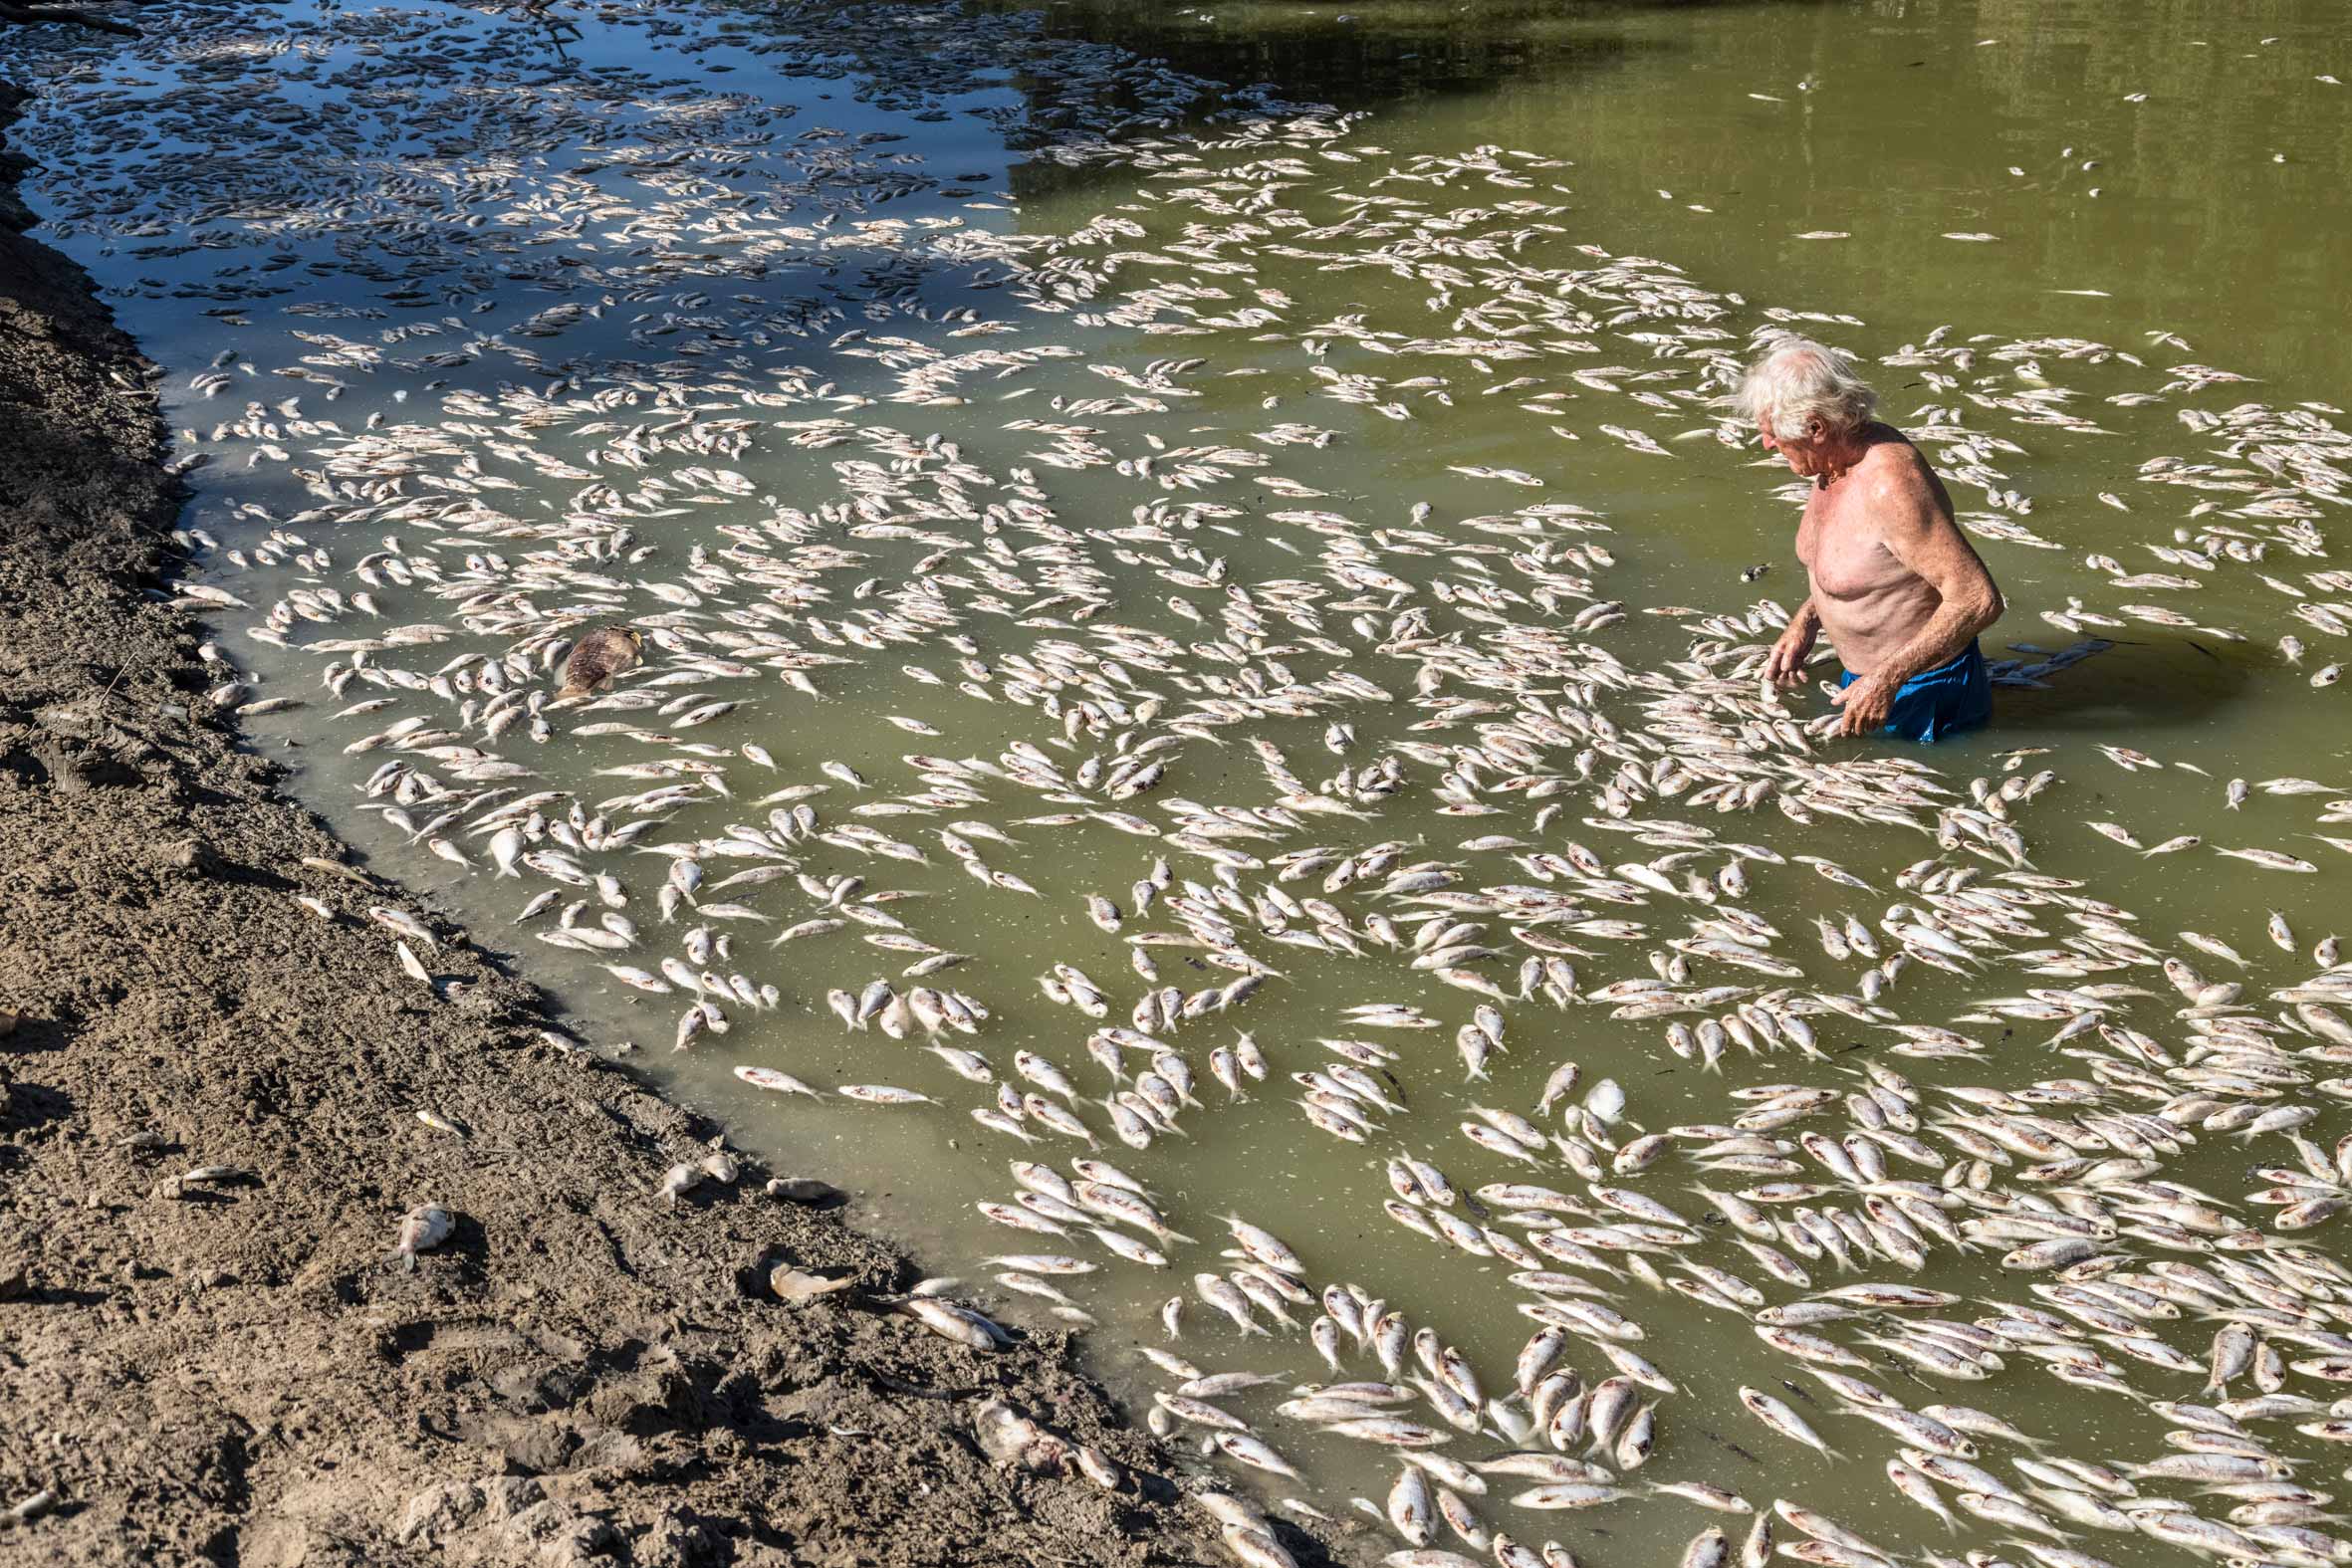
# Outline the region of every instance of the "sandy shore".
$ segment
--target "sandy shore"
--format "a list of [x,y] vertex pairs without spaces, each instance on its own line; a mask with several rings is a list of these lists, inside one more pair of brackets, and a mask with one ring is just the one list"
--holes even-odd
[[[0,1560],[90,1563],[633,1562],[643,1564],[1137,1564],[1227,1561],[1205,1511],[1178,1498],[1165,1450],[1123,1425],[1057,1335],[976,1353],[870,1304],[918,1277],[909,1260],[826,1210],[771,1197],[753,1164],[669,1207],[653,1195],[668,1168],[710,1156],[716,1129],[546,1029],[538,994],[476,953],[428,902],[362,871],[207,702],[198,623],[160,593],[179,495],[162,468],[152,375],[72,262],[23,236],[14,165],[0,170],[0,1506],[25,1505],[0,1531]],[[1121,1488],[990,1462],[974,1441],[974,1411],[992,1394],[1104,1451],[1132,1473]],[[435,931],[434,990],[403,975],[371,905],[409,912]],[[456,1229],[412,1273],[387,1258],[401,1215],[426,1200],[446,1206]],[[793,1308],[765,1289],[775,1263],[853,1273],[858,1289]],[[17,95],[0,85],[0,128]]]

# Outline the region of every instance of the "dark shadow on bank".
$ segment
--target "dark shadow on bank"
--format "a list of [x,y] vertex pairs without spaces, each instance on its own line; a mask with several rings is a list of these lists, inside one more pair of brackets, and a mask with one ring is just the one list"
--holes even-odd
[[1111,45],[1199,78],[1237,88],[1266,83],[1285,99],[1354,111],[1433,94],[1489,92],[1516,78],[1604,67],[1655,44],[1634,42],[1605,27],[1619,7],[1496,3],[1462,6],[1429,0],[1355,6],[1335,0],[1257,0],[1238,4],[1134,3],[1130,0],[986,0],[988,10],[1035,13],[1047,37]]
[[[985,10],[1036,17],[1043,37],[1113,46],[1226,89],[1268,89],[1280,102],[1370,112],[1428,97],[1490,94],[1516,81],[1599,75],[1645,55],[1681,47],[1671,40],[1621,27],[1622,18],[1642,13],[1786,3],[1782,0],[1627,0],[1582,4],[1569,0],[1374,0],[1360,5],[1344,0],[979,0]],[[1015,195],[1032,198],[1082,186],[1098,176],[1095,169],[1037,159],[1012,170]],[[1028,98],[1037,129],[1051,133],[1061,115],[1055,102],[1069,86],[1016,74],[1011,83]],[[1228,107],[1213,94],[1186,112],[1173,129],[1206,126]]]

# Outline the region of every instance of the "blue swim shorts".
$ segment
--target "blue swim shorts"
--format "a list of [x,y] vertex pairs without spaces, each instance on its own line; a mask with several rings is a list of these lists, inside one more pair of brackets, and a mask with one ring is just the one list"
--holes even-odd
[[[1979,643],[1973,641],[1967,650],[1947,663],[1914,676],[1898,689],[1883,734],[1929,744],[1954,733],[1982,726],[1990,719],[1992,704],[1989,671]],[[1849,671],[1841,673],[1839,686],[1849,686],[1859,677]]]

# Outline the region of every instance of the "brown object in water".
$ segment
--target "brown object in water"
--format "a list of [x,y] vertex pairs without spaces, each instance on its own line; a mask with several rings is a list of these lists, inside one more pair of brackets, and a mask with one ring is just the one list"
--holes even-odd
[[559,700],[585,696],[609,683],[616,676],[636,666],[641,660],[642,635],[632,627],[598,627],[581,637],[566,661]]

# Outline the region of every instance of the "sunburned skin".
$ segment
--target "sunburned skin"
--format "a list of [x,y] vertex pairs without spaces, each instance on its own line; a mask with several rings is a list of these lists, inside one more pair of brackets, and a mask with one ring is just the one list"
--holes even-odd
[[1797,684],[1815,639],[1825,632],[1844,666],[1860,679],[1838,696],[1847,711],[1843,734],[1869,734],[1883,726],[1894,696],[1904,682],[1957,656],[2002,612],[2002,598],[1983,562],[1959,529],[1945,488],[1916,448],[1893,427],[1873,422],[1846,433],[1831,432],[1816,418],[1802,437],[1782,438],[1760,426],[1763,445],[1781,454],[1793,472],[1813,481],[1795,543],[1811,588],[1775,646],[1764,673],[1785,686]]

